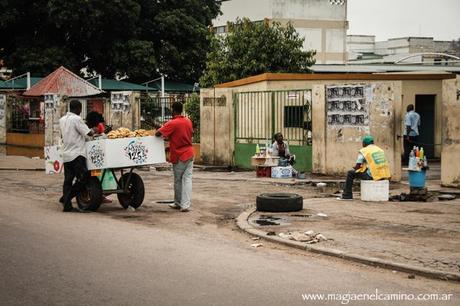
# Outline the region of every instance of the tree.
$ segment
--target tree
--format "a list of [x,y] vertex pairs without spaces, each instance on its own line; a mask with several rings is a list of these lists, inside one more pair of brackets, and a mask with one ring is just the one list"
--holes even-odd
[[99,73],[106,77],[113,77],[117,75],[126,75],[133,81],[143,81],[156,76],[160,73],[167,74],[169,79],[194,83],[200,76],[205,65],[206,54],[209,49],[209,42],[207,38],[208,28],[220,10],[220,1],[210,0],[119,0],[115,1],[97,0],[37,0],[33,1],[21,0],[0,0],[0,35],[2,42],[0,57],[17,74],[29,71],[36,75],[45,75],[61,65],[65,66],[76,72],[85,67],[90,72]]
[[194,93],[189,97],[184,105],[184,110],[188,117],[189,117],[193,124],[193,128],[194,132],[193,137],[193,142],[198,143],[200,142],[200,98],[198,94]]
[[304,39],[300,37],[291,24],[284,27],[279,23],[255,23],[247,19],[238,19],[236,22],[228,25],[228,33],[224,35],[216,35],[212,33],[207,37],[210,41],[211,49],[207,56],[205,72],[200,80],[201,87],[209,87],[221,83],[235,80],[262,73],[271,72],[300,73],[309,71],[309,67],[314,64],[315,51],[303,51],[303,45]]

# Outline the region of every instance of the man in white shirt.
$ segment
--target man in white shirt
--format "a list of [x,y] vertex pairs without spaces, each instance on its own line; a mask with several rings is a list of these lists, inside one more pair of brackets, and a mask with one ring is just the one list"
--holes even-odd
[[412,150],[413,146],[417,146],[419,134],[420,119],[420,115],[416,112],[413,104],[407,105],[407,112],[404,118],[404,151],[403,162],[408,162],[409,158],[410,151]]
[[[64,206],[63,212],[68,212],[73,211],[71,200],[80,193],[82,189],[85,185],[88,177],[88,172],[86,164],[86,155],[85,138],[94,134],[94,131],[87,126],[79,115],[80,115],[82,108],[81,103],[77,100],[72,100],[69,105],[70,111],[59,120],[60,127],[63,143],[64,178],[62,203]],[[75,177],[76,179],[74,184]]]

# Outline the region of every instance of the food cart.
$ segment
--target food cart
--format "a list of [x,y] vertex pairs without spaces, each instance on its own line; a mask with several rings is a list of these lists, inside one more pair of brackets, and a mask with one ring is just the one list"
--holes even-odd
[[[161,138],[152,136],[134,137],[114,139],[95,139],[86,143],[87,159],[87,166],[90,173],[87,183],[84,189],[76,198],[79,208],[85,210],[95,211],[100,207],[104,195],[117,194],[120,205],[124,208],[132,207],[137,208],[142,205],[145,192],[143,180],[138,174],[133,171],[137,168],[144,167],[166,162],[165,157],[164,142]],[[62,154],[57,146],[45,147],[45,154],[46,170],[49,174],[62,172]],[[108,176],[112,176],[115,181],[115,188],[103,189],[103,182]]]

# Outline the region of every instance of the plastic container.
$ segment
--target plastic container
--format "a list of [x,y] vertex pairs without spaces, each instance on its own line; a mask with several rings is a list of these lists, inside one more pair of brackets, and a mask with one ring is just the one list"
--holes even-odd
[[408,176],[409,182],[410,187],[415,188],[423,188],[425,187],[426,177],[426,172],[425,170],[419,171],[413,171],[409,170],[408,172]]
[[389,201],[389,181],[387,180],[376,181],[372,180],[361,180],[361,200],[364,201],[374,201],[372,202]]

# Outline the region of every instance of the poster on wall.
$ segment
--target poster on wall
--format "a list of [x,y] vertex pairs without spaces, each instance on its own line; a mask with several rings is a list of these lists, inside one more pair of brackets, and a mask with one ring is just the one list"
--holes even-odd
[[129,101],[129,97],[130,93],[128,92],[112,92],[111,95],[111,108],[113,112],[124,112],[129,111],[130,105]]
[[0,120],[2,120],[4,118],[5,114],[6,96],[7,95],[1,94],[0,94]]
[[364,127],[369,125],[369,112],[368,105],[372,97],[370,93],[370,87],[363,85],[342,85],[338,86],[326,86],[326,95],[327,117],[328,125],[336,127]]
[[44,94],[44,99],[45,109],[56,109],[58,105],[58,96],[55,94],[47,93],[49,94]]

